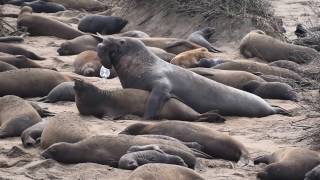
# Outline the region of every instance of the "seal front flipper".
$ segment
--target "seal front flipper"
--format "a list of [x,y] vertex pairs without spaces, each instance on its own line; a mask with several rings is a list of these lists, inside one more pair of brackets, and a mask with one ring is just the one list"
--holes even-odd
[[212,110],[214,111],[210,111],[206,113],[201,114],[199,117],[200,118],[195,121],[198,122],[205,122],[218,123],[222,123],[226,121],[226,119],[222,116],[219,114],[218,114],[216,110]]

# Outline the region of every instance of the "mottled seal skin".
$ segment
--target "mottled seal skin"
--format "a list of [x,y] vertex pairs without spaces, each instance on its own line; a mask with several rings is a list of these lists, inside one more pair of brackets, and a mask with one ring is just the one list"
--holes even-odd
[[74,86],[74,82],[63,82],[52,89],[47,96],[45,96],[38,100],[39,101],[46,103],[54,103],[60,101],[75,101],[75,93],[73,88]]
[[199,60],[204,58],[209,59],[214,57],[215,56],[211,53],[205,48],[198,48],[200,49],[196,49],[184,52],[177,55],[169,62],[172,64],[177,65],[184,68],[191,68],[198,67],[199,61]]
[[14,66],[5,62],[1,62],[0,60],[0,72],[8,71],[13,70],[19,69]]
[[0,61],[3,62],[10,64],[20,69],[23,68],[39,68],[55,70],[57,69],[53,68],[44,67],[33,61],[22,55],[17,55],[15,56],[9,55],[7,56],[0,56]]
[[63,75],[58,72],[46,69],[30,68],[32,69],[20,69],[2,72],[0,74],[0,96],[9,95],[15,95],[21,97],[41,97],[46,95],[55,87],[59,84],[63,82],[69,81],[73,80],[70,77]]
[[115,34],[115,35],[123,37],[127,37],[142,38],[150,38],[150,36],[146,33],[141,31],[135,30],[131,31],[129,31],[117,34]]
[[[201,114],[212,110],[218,110],[219,114],[226,115],[237,116],[260,117],[278,113],[288,114],[282,109],[272,107],[262,99],[257,96],[216,82],[185,69],[166,62],[160,59],[147,49],[141,41],[130,38],[119,38],[109,37],[103,39],[103,43],[98,44],[98,54],[104,67],[110,68],[112,66],[115,68],[123,88],[132,88],[139,89],[151,92],[145,113],[144,118],[151,119],[158,115],[160,108],[170,97],[175,96],[184,103]],[[189,88],[189,92],[184,90]]]
[[317,166],[307,173],[306,174],[304,180],[319,180],[320,178],[320,165]]
[[241,159],[248,159],[249,157],[248,151],[246,149],[243,144],[234,139],[230,136],[217,132],[205,127],[196,125],[190,123],[177,121],[165,121],[157,123],[151,124],[141,123],[137,123],[130,126],[124,129],[120,134],[139,135],[150,134],[163,135],[175,138],[183,142],[196,142],[200,144],[203,148],[202,149],[203,152],[215,158],[220,158],[228,160],[237,161]]
[[314,60],[319,60],[319,53],[314,49],[302,46],[291,44],[286,43],[276,39],[267,35],[263,31],[255,30],[246,35],[241,41],[240,50],[241,54],[245,56],[246,58],[250,58],[257,57],[268,62],[271,62],[279,60],[287,60],[295,62],[300,64],[303,63],[308,63]]
[[48,124],[48,120],[44,121],[42,121],[37,123],[30,127],[24,130],[21,135],[21,139],[22,143],[25,148],[36,147],[40,142],[40,138],[42,133],[44,129],[47,125]]
[[99,15],[85,15],[80,21],[78,25],[78,29],[83,32],[87,32],[95,34],[98,33],[108,35],[119,33],[123,28],[127,25],[128,21],[120,17],[109,16]]
[[196,31],[189,35],[190,36],[186,39],[205,48],[209,51],[214,53],[221,52],[221,51],[217,49],[209,42],[208,41],[210,38],[215,32],[215,28],[209,27],[207,27],[200,30]]
[[181,166],[165,164],[147,164],[140,167],[139,167],[131,173],[127,180],[206,180],[199,175],[199,174],[192,170]]
[[282,77],[292,79],[296,81],[305,81],[300,75],[290,70],[278,67],[270,66],[266,64],[257,62],[249,61],[230,61],[232,62],[228,62],[214,66],[213,69],[231,70],[246,71],[254,74],[259,73],[261,73],[265,75],[273,75]]
[[[137,89],[123,89],[114,91],[102,90],[89,83],[79,80],[75,80],[75,87],[74,85],[76,104],[80,114],[85,115],[93,115],[99,117],[107,116],[109,117],[118,118],[125,115],[130,114],[141,116],[144,114],[149,96],[150,96],[150,92]],[[155,119],[177,119],[187,121],[196,121],[219,122],[223,122],[226,120],[221,116],[214,112],[207,112],[209,113],[200,114],[176,99],[172,98],[165,103],[162,108],[159,114]]]
[[24,6],[28,6],[32,8],[33,12],[38,13],[43,13],[41,12],[48,13],[53,13],[61,11],[65,11],[67,9],[62,5],[57,3],[42,1],[44,0],[36,0],[38,1],[26,2],[21,5]]
[[96,49],[96,47],[99,42],[94,38],[90,35],[83,35],[81,36],[80,36],[71,40],[69,40],[61,44],[59,49],[56,51],[58,52],[60,56],[69,55],[73,55],[78,54],[82,52],[87,50],[91,50],[95,51]]
[[268,64],[271,66],[272,66],[288,69],[297,73],[302,73],[302,70],[300,69],[300,65],[297,63],[291,61],[285,60],[277,60],[279,61],[275,61],[271,63]]
[[219,69],[203,68],[191,68],[189,70],[205,77],[220,83],[239,89],[243,89],[244,85],[245,85],[250,81],[255,80],[259,82],[264,82],[266,81],[261,78],[251,73],[243,71],[222,70]]
[[20,136],[23,131],[29,127],[41,121],[41,118],[35,109],[26,101],[16,96],[9,95],[7,96],[0,97],[0,125],[1,123],[0,132],[0,138],[2,138]]
[[292,87],[287,84],[278,82],[261,82],[254,80],[253,80],[244,85],[242,89],[245,91],[258,95],[260,97],[268,99],[280,99],[285,100],[298,101],[298,95]]
[[261,156],[255,159],[255,164],[264,163],[268,164],[262,171],[257,174],[257,177],[263,180],[300,180],[304,179],[306,173],[311,170],[315,167],[320,164],[320,160],[319,153],[311,150],[299,148],[287,148],[275,152],[270,155]]
[[155,144],[160,147],[161,150],[168,154],[175,155],[181,157],[190,168],[194,168],[196,160],[195,156],[193,154],[192,150],[187,147],[181,143],[167,140],[147,137],[134,136],[122,135],[114,136],[108,135],[110,136],[93,136],[85,139],[76,143],[58,143],[54,144],[42,152],[42,156],[46,158],[50,158],[63,163],[81,163],[90,162],[112,166],[117,168],[120,158],[127,153],[128,149],[132,146],[142,146],[146,145]]
[[73,63],[74,71],[76,73],[80,75],[91,77],[99,77],[100,70],[102,65],[96,51],[92,51],[88,50],[90,51],[85,51],[79,54],[75,59]]
[[[33,15],[32,12],[32,8],[27,6],[24,6],[21,10],[21,11],[18,18],[17,23],[18,28],[27,28],[27,32],[32,36],[52,36],[64,39],[73,39],[79,36],[84,35],[84,33],[75,29],[70,26],[59,21],[54,19],[50,19],[39,15]],[[47,28],[42,28],[45,27]]]
[[21,47],[14,45],[6,43],[0,43],[0,52],[1,52],[14,55],[22,55],[33,60],[43,60],[46,58],[41,57],[36,54]]
[[53,144],[61,142],[74,143],[78,142],[90,136],[90,132],[87,126],[80,117],[75,114],[65,113],[60,113],[55,116],[49,120],[49,121],[43,130],[42,134],[41,135],[41,142],[40,144],[41,148],[45,149],[52,145]]

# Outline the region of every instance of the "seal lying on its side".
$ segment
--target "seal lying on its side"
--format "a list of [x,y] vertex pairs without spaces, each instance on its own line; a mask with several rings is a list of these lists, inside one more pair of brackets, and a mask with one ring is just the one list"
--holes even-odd
[[98,45],[98,54],[104,67],[109,68],[113,66],[117,72],[123,88],[132,88],[150,91],[150,95],[145,113],[145,119],[152,119],[158,115],[162,107],[165,103],[171,97],[175,96],[184,103],[201,114],[212,110],[216,110],[223,115],[245,116],[252,117],[259,117],[266,116],[278,113],[289,114],[278,107],[273,107],[259,97],[255,95],[233,88],[211,80],[185,69],[171,64],[164,61],[159,58],[147,49],[145,45],[139,40],[131,38],[119,38],[109,37],[102,40],[104,41]]
[[207,27],[200,30],[196,31],[189,35],[190,36],[186,39],[205,48],[209,50],[208,51],[216,53],[221,51],[215,48],[208,40],[215,32],[215,28],[209,27]]
[[52,89],[47,96],[45,96],[38,100],[39,101],[46,103],[54,103],[60,101],[75,101],[75,93],[73,88],[74,84],[74,82],[63,82]]
[[99,77],[100,70],[102,65],[100,61],[100,59],[97,55],[96,51],[88,50],[90,51],[85,51],[79,54],[75,59],[73,63],[74,71],[76,73],[80,75],[82,75],[90,77]]
[[118,17],[110,16],[98,15],[94,15],[90,14],[92,15],[87,15],[83,17],[80,21],[78,25],[78,29],[83,32],[87,32],[95,34],[98,33],[108,35],[118,33],[127,25],[128,21],[122,18]]
[[1,62],[0,60],[0,72],[8,71],[13,70],[19,69],[14,66],[5,62]]
[[174,64],[185,68],[189,68],[198,67],[199,65],[199,61],[204,58],[206,59],[210,59],[214,57],[215,56],[211,53],[205,48],[198,48],[200,49],[196,49],[184,52],[177,55],[169,62],[172,64]]
[[32,52],[18,46],[12,45],[13,44],[4,43],[0,43],[0,52],[1,52],[13,55],[22,55],[28,58],[35,60],[44,60],[45,58],[39,56]]
[[48,13],[53,13],[61,11],[65,11],[67,9],[62,5],[57,3],[42,1],[44,0],[36,0],[38,1],[26,2],[21,5],[24,6],[28,6],[32,8],[33,12],[38,13],[43,13],[41,12]]
[[[113,91],[102,90],[89,83],[79,80],[75,80],[75,85],[74,87],[76,99],[76,104],[78,109],[81,114],[86,115],[93,115],[98,117],[109,116],[116,118],[129,114],[135,114],[133,115],[143,116],[149,96],[150,92],[137,89],[124,89]],[[177,119],[187,121],[199,121],[218,122],[222,122],[226,120],[223,117],[216,113],[209,112],[204,114],[200,114],[176,99],[172,98],[165,103],[161,109],[160,113],[156,118],[173,119]]]
[[20,69],[23,68],[39,68],[55,70],[57,69],[53,68],[44,67],[22,55],[17,55],[15,56],[9,55],[7,56],[0,56],[0,61],[10,64]]
[[46,120],[37,123],[30,127],[24,130],[21,135],[21,139],[22,143],[25,148],[32,147],[34,147],[40,143],[40,138],[42,133],[44,129],[47,125],[48,124],[48,120]]

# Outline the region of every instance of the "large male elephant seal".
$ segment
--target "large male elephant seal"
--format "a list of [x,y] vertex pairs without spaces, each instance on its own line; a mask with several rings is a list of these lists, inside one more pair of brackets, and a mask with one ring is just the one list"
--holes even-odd
[[74,82],[63,82],[52,89],[47,96],[45,96],[38,100],[39,101],[46,103],[54,103],[60,101],[75,101],[75,93],[73,88],[74,86]]
[[205,48],[200,48],[198,49],[191,50],[189,51],[183,52],[175,56],[170,62],[171,63],[185,68],[189,68],[198,67],[199,65],[199,61],[204,58],[206,59],[210,59],[214,57],[215,56],[211,53]]
[[[107,116],[117,118],[128,114],[132,114],[140,116],[144,114],[150,93],[147,91],[136,89],[126,89],[118,90],[114,91],[102,90],[89,83],[79,80],[75,80],[75,86],[74,86],[76,98],[76,104],[78,109],[81,114],[86,115],[94,115],[100,117]],[[209,113],[200,114],[195,111],[191,108],[176,99],[172,98],[165,103],[162,108],[159,114],[155,118],[173,119],[177,119],[187,121],[199,121],[218,122],[222,122],[226,120],[223,117],[216,113],[207,112]]]
[[317,166],[307,173],[306,172],[305,179],[303,180],[316,180],[320,179],[320,165]]
[[196,31],[189,35],[190,36],[186,39],[188,40],[203,47],[207,49],[211,52],[218,53],[216,52],[221,52],[221,51],[215,48],[208,40],[215,32],[215,28],[209,27],[207,27],[200,30]]
[[78,29],[83,32],[87,32],[95,34],[98,33],[108,35],[119,33],[123,28],[127,25],[128,21],[120,17],[109,16],[99,15],[85,15],[80,21],[78,25]]
[[24,2],[24,3],[20,5],[24,6],[28,6],[32,8],[33,12],[38,13],[43,13],[41,12],[48,13],[53,13],[61,11],[65,11],[67,9],[62,5],[57,3],[42,1],[44,0],[38,0],[36,1],[28,2]]
[[160,59],[146,48],[144,44],[138,40],[130,38],[119,38],[110,37],[103,39],[103,42],[98,45],[98,54],[103,65],[109,69],[112,65],[118,74],[121,83],[124,88],[133,88],[151,91],[144,118],[148,119],[152,119],[159,114],[160,109],[163,105],[170,97],[175,96],[184,103],[201,114],[212,110],[216,110],[223,115],[245,116],[252,117],[259,117],[266,116],[277,113],[281,113],[286,114],[283,109],[276,107],[272,107],[266,102],[258,96],[230,87],[208,79],[183,68],[168,63]]
[[48,94],[54,87],[63,82],[69,81],[73,80],[70,77],[63,75],[58,72],[50,70],[44,69],[38,69],[33,68],[29,69],[22,69],[0,72],[0,96],[9,95],[16,95],[20,97],[35,97],[44,96]]
[[85,51],[79,54],[75,59],[73,63],[74,71],[75,73],[86,76],[91,77],[99,77],[100,70],[102,65],[96,51],[94,51],[88,50],[90,51]]
[[250,58],[257,57],[268,62],[280,60],[289,60],[298,63],[308,63],[314,60],[319,60],[320,57],[318,52],[314,49],[302,46],[291,44],[286,43],[276,39],[267,35],[263,31],[257,30],[252,31],[243,38],[241,42],[240,49],[241,54],[245,56],[246,58]]
[[138,168],[131,173],[127,180],[205,180],[199,174],[192,170],[181,166],[164,164],[147,164]]
[[13,70],[19,69],[14,66],[5,62],[1,62],[0,60],[0,72],[8,71]]
[[55,70],[55,68],[50,68],[42,66],[35,62],[22,55],[18,55],[14,56],[12,55],[9,55],[5,56],[0,56],[0,61],[3,62],[10,64],[20,69],[23,68],[37,68],[50,69]]
[[56,20],[47,18],[42,16],[32,14],[32,8],[27,6],[24,6],[21,10],[17,22],[17,26],[22,28],[25,27],[27,28],[27,32],[31,34],[29,35],[36,36],[52,36],[64,39],[73,39],[79,36],[84,35],[84,33],[75,29],[68,25]]
[[138,135],[151,134],[163,135],[173,137],[184,142],[195,142],[199,143],[203,147],[202,151],[209,155],[213,156],[215,158],[220,158],[235,161],[239,161],[242,157],[244,160],[248,158],[248,152],[242,144],[231,137],[202,126],[200,126],[189,123],[177,121],[165,121],[161,122],[152,124],[138,123],[132,125],[123,130],[120,134]]
[[26,129],[31,126],[41,121],[41,118],[37,111],[26,101],[23,99],[16,96],[9,95],[7,96],[0,97],[0,126],[1,124],[0,131],[0,138],[2,138],[18,136]]
[[264,163],[268,164],[262,171],[257,174],[257,177],[263,180],[303,180],[307,172],[311,170],[315,167],[320,164],[320,157],[318,152],[312,151],[307,149],[297,148],[287,148],[275,152],[270,155],[259,157],[255,160],[255,164]]
[[43,60],[46,58],[41,57],[36,54],[21,47],[14,45],[6,43],[0,43],[0,52],[1,52],[13,55],[22,55],[28,58],[35,60]]

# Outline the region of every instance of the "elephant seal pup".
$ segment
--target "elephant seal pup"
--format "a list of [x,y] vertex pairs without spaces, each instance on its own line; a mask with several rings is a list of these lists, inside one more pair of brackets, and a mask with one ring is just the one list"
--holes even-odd
[[39,56],[32,52],[18,46],[6,43],[0,43],[0,52],[1,52],[13,55],[22,55],[33,60],[44,60],[45,58]]
[[[257,117],[267,116],[272,114],[279,113],[288,114],[282,109],[271,106],[261,98],[255,95],[224,85],[208,79],[181,67],[173,65],[162,60],[149,51],[141,41],[131,38],[119,38],[109,37],[102,40],[104,41],[98,45],[98,55],[100,58],[103,66],[109,68],[113,66],[118,74],[121,83],[124,88],[132,88],[144,90],[150,92],[150,97],[147,103],[145,114],[145,119],[152,119],[157,116],[161,108],[170,97],[176,96],[179,100],[199,113],[204,113],[213,110],[217,110],[219,114],[226,115]],[[184,90],[189,88],[189,92]]]
[[251,73],[243,71],[222,70],[219,69],[205,68],[191,68],[189,70],[205,77],[220,83],[239,89],[243,89],[244,86],[250,81],[255,80],[259,82],[266,82],[261,78]]
[[[75,80],[75,87],[74,85],[76,104],[80,114],[85,115],[93,115],[99,117],[107,116],[115,118],[118,118],[124,115],[131,114],[142,116],[144,114],[149,96],[150,96],[150,92],[137,89],[123,89],[114,91],[102,90],[89,83],[87,83],[81,80]],[[165,103],[162,108],[159,114],[155,119],[177,119],[187,121],[198,121],[219,122],[223,122],[226,120],[221,116],[215,112],[211,112],[200,114],[176,99],[172,98]]]
[[288,69],[294,72],[298,73],[302,73],[302,70],[300,69],[300,65],[294,62],[286,60],[277,60],[279,61],[275,61],[271,63],[268,64],[271,66],[272,66]]
[[181,157],[184,161],[190,168],[194,168],[196,162],[196,158],[193,151],[189,148],[181,143],[169,140],[148,137],[134,136],[122,135],[114,136],[110,135],[108,136],[93,136],[85,139],[76,143],[57,143],[52,145],[43,152],[42,151],[42,156],[46,158],[51,158],[59,162],[66,163],[79,163],[90,162],[117,167],[120,159],[123,155],[127,154],[128,149],[133,146],[141,146],[153,144],[159,146],[162,151],[168,154],[175,155]]
[[160,164],[154,163],[156,164],[147,164],[139,167],[133,171],[130,175],[127,180],[179,180],[206,180],[199,175],[199,174],[192,170],[181,166],[175,165],[164,164]]
[[221,52],[221,51],[215,48],[212,44],[208,42],[208,40],[215,32],[215,28],[210,27],[206,27],[198,31],[196,31],[189,35],[190,36],[186,39],[205,48],[209,51],[214,53]]
[[50,69],[55,70],[57,69],[53,68],[44,67],[22,55],[18,55],[14,56],[13,55],[9,55],[7,56],[0,56],[0,61],[3,62],[10,64],[20,69],[23,68],[37,68]]
[[74,86],[74,82],[63,82],[52,89],[47,96],[45,96],[38,100],[39,101],[46,103],[54,103],[60,101],[75,101],[75,93],[73,88]]
[[9,95],[9,94],[14,95],[21,97],[41,97],[46,95],[55,87],[59,84],[63,82],[69,81],[73,80],[70,77],[63,75],[58,72],[46,69],[30,68],[32,69],[22,69],[0,72],[0,96]]
[[209,52],[206,48],[198,48],[200,49],[196,49],[188,51],[183,52],[175,56],[170,62],[172,64],[177,65],[184,68],[191,68],[198,67],[199,61],[204,58],[209,59],[213,58],[214,56],[213,54]]
[[23,99],[16,96],[11,95],[7,95],[7,96],[0,97],[0,125],[1,123],[0,132],[0,138],[2,138],[20,136],[23,131],[29,127],[41,121],[41,118],[37,112],[28,102]]
[[259,96],[260,97],[268,99],[278,99],[296,101],[297,103],[298,99],[298,95],[292,87],[287,84],[278,82],[261,82],[254,80],[253,80],[249,82],[242,88],[245,91],[252,93]]
[[78,29],[83,32],[93,33],[94,34],[98,33],[106,35],[109,35],[118,33],[127,25],[128,21],[122,18],[118,17],[111,16],[97,15],[85,15],[80,21],[78,25]]
[[320,165],[317,166],[307,173],[306,172],[305,179],[303,180],[316,180],[320,179]]
[[42,133],[44,129],[47,125],[48,124],[48,120],[44,120],[40,122],[39,122],[28,128],[23,131],[21,135],[21,139],[22,143],[25,148],[34,147],[36,147],[40,142],[40,138]]
[[38,1],[26,2],[21,5],[24,6],[28,6],[32,8],[33,12],[38,13],[43,13],[41,12],[48,13],[55,13],[61,11],[65,11],[66,9],[63,5],[56,3],[50,2],[46,2],[42,0],[36,0]]
[[139,135],[150,134],[163,135],[175,138],[183,142],[196,142],[200,144],[203,148],[202,149],[203,152],[215,158],[220,158],[233,161],[237,161],[241,159],[246,160],[250,157],[244,145],[234,139],[230,136],[217,132],[205,127],[196,125],[190,123],[177,121],[164,121],[162,122],[152,124],[138,123],[132,125],[123,130],[120,134]]
[[320,164],[320,157],[318,152],[312,151],[307,149],[297,148],[287,148],[275,152],[270,155],[267,155],[256,158],[254,162],[255,164],[264,163],[268,164],[262,171],[257,174],[257,177],[263,180],[300,180],[304,179],[306,173],[311,170],[315,167]]
[[74,143],[82,140],[90,136],[90,132],[87,126],[83,121],[77,114],[71,113],[61,113],[51,118],[43,130],[42,134],[41,135],[41,142],[40,144],[41,148],[45,149],[52,145],[53,144],[57,143],[62,142]]
[[[0,72],[8,71],[13,70],[19,69],[14,66],[5,62],[1,62],[0,60]],[[0,57],[1,59],[1,55]]]
[[214,66],[213,69],[231,70],[246,71],[254,74],[259,73],[261,73],[265,75],[273,75],[282,77],[292,79],[296,81],[305,81],[300,75],[290,70],[278,67],[270,66],[266,64],[257,62],[249,61],[230,61],[232,62],[228,62]]
[[295,62],[300,64],[303,63],[308,63],[314,60],[319,60],[319,53],[315,50],[311,48],[292,44],[289,44],[276,39],[267,35],[263,31],[255,30],[246,35],[241,41],[240,50],[241,54],[247,58],[257,57],[268,62],[271,62],[279,60],[287,60]]
[[[64,39],[73,39],[79,36],[84,35],[84,33],[75,29],[68,25],[56,20],[47,18],[42,16],[32,14],[32,8],[27,6],[24,6],[21,10],[17,22],[17,26],[22,28],[25,27],[27,28],[27,32],[32,36],[52,36]],[[47,27],[45,28],[42,27]]]
[[87,50],[91,50],[95,51],[97,46],[99,42],[94,38],[90,35],[83,35],[81,36],[80,36],[71,40],[69,40],[61,44],[57,51],[58,52],[60,56],[71,55],[75,55]]
[[90,77],[99,77],[100,70],[102,65],[96,51],[88,50],[90,51],[85,51],[79,54],[75,59],[73,63],[74,71],[76,73],[80,75],[82,75]]
[[117,34],[115,34],[116,36],[127,37],[142,38],[150,38],[150,36],[146,33],[141,31],[133,30],[134,31],[129,31]]

